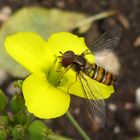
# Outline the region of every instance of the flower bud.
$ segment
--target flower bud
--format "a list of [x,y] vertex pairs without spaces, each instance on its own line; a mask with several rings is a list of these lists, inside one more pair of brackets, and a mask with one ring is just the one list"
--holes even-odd
[[0,116],[0,126],[6,127],[8,124],[8,116]]
[[6,130],[7,136],[11,136],[12,129],[12,125],[11,127],[10,125],[6,127]]
[[7,136],[6,131],[4,127],[0,126],[0,140],[6,140]]
[[7,102],[7,98],[3,91],[0,89],[0,111],[6,110],[5,109]]
[[52,133],[51,132],[46,126],[44,123],[38,120],[34,121],[28,128],[28,129],[30,140],[45,140],[47,137],[48,133]]
[[12,98],[10,102],[10,108],[13,113],[17,113],[21,111],[25,108],[25,104],[24,100],[20,95],[16,94],[12,97]]
[[8,114],[8,118],[10,123],[14,123],[15,122],[15,118],[13,114],[11,112]]
[[23,81],[24,80],[18,80],[14,82],[14,87],[18,87],[18,88],[22,89]]
[[12,135],[14,139],[23,139],[24,137],[25,130],[24,126],[18,124],[18,125],[15,126],[12,130]]
[[22,125],[26,123],[26,114],[23,110],[22,112],[17,112],[19,113],[15,114],[14,118],[15,117],[16,124],[22,124]]

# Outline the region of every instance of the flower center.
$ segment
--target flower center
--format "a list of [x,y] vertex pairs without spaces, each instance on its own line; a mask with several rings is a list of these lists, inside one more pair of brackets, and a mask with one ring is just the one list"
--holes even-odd
[[48,73],[47,77],[48,81],[56,87],[58,87],[60,85],[61,81],[64,77],[65,69],[61,64],[59,58],[57,57],[54,62]]

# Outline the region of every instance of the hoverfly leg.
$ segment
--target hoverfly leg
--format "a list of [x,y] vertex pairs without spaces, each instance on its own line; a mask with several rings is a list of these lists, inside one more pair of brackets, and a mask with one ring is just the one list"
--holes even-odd
[[91,54],[91,51],[90,53],[88,49],[86,49],[86,50],[82,52],[80,56],[84,57],[86,55]]
[[[59,53],[62,55],[58,56],[54,54],[54,57],[59,58],[61,59],[63,54],[60,50]],[[59,61],[59,63],[60,63],[60,62]]]

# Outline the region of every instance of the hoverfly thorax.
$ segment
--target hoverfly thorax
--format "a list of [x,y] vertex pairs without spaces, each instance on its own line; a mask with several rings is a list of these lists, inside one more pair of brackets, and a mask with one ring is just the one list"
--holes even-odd
[[83,56],[79,55],[75,55],[74,60],[73,67],[72,65],[73,71],[74,69],[77,73],[78,72],[84,69],[86,64],[86,60]]

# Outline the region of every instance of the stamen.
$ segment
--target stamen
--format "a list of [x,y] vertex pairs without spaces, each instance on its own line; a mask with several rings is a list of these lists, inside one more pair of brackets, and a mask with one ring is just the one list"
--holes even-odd
[[57,57],[54,61],[54,62],[48,73],[47,78],[49,82],[53,84],[53,85],[57,87],[60,83],[60,82],[63,77],[65,69],[64,71],[65,68],[61,65],[61,63],[59,57]]

